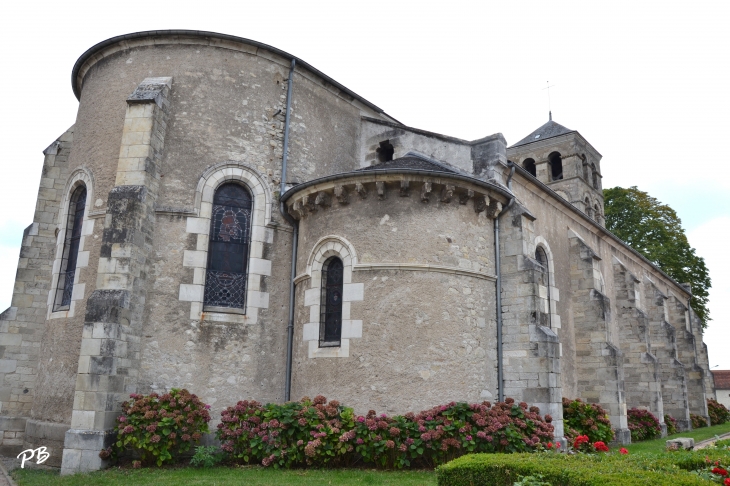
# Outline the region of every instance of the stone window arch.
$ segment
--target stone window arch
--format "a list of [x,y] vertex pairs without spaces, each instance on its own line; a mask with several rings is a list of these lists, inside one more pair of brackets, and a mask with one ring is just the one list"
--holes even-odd
[[544,237],[538,235],[535,239],[535,260],[543,267],[544,271],[538,283],[538,288],[540,307],[541,312],[548,315],[547,322],[548,326],[554,331],[561,328],[561,320],[557,310],[557,304],[560,300],[560,293],[556,285],[556,279],[553,253]]
[[[255,169],[241,162],[227,161],[212,166],[203,173],[196,188],[195,201],[195,216],[188,216],[186,223],[186,233],[196,236],[196,248],[183,251],[183,267],[193,268],[193,279],[191,283],[181,283],[178,300],[191,302],[190,319],[243,324],[255,324],[258,320],[259,310],[269,308],[269,293],[262,291],[262,279],[271,275],[271,261],[264,258],[264,245],[273,243],[273,231],[267,226],[271,221],[272,196],[265,177]],[[239,186],[249,193],[251,201],[248,257],[245,261],[245,309],[241,307],[212,306],[205,304],[205,293],[209,263],[210,235],[214,217],[215,196],[224,185]]]
[[523,161],[522,166],[522,167],[534,177],[537,177],[536,167],[535,160],[532,158],[528,158]]
[[84,167],[74,171],[71,175],[65,189],[65,195],[60,208],[56,237],[56,253],[53,266],[52,277],[48,301],[47,318],[58,318],[73,317],[75,313],[76,302],[83,299],[85,292],[85,283],[80,282],[80,270],[88,266],[89,252],[84,250],[86,237],[93,233],[94,220],[89,218],[89,213],[93,199],[93,180],[91,174]]
[[563,170],[562,157],[559,152],[552,152],[548,157],[548,162],[550,169],[550,181],[557,181],[563,179]]
[[[309,308],[309,322],[303,325],[303,341],[308,343],[308,358],[349,357],[350,340],[362,337],[362,320],[353,320],[351,314],[351,303],[364,300],[364,283],[352,283],[353,268],[357,263],[357,255],[351,243],[344,238],[334,235],[329,235],[320,239],[313,247],[307,262],[305,274],[298,276],[295,282],[304,284],[309,279],[309,283],[304,292],[304,306]],[[334,261],[341,262],[342,287],[341,296],[341,325],[339,345],[333,340],[323,342],[323,319],[326,313],[327,283],[330,267]]]
[[342,319],[342,311],[343,277],[344,269],[342,260],[336,256],[332,256],[327,259],[322,266],[321,275],[320,325],[319,347],[339,347],[341,343]]

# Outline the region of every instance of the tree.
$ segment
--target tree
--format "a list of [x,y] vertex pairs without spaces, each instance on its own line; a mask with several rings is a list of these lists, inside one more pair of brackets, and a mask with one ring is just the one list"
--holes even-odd
[[634,186],[629,188],[616,187],[604,190],[605,218],[606,228],[644,256],[677,282],[691,284],[692,297],[691,302],[692,308],[702,321],[703,329],[710,319],[708,305],[708,297],[711,281],[704,259],[696,254],[695,249],[690,246],[680,220],[673,209]]

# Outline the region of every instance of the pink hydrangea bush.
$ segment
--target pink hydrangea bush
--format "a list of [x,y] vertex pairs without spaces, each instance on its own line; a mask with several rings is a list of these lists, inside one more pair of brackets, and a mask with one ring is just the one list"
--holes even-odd
[[235,461],[276,467],[313,466],[345,466],[365,464],[388,468],[433,466],[470,452],[523,452],[541,450],[554,438],[550,416],[540,417],[538,407],[529,407],[525,402],[517,404],[511,399],[493,405],[488,402],[479,404],[451,403],[420,412],[390,417],[371,410],[366,416],[354,416],[352,409],[318,395],[313,401],[308,398],[282,405],[243,401],[223,411],[217,434],[224,451]]
[[198,397],[184,389],[173,389],[168,393],[162,394],[152,393],[148,395],[130,394],[130,400],[122,403],[122,413],[117,419],[117,442],[111,447],[100,452],[100,457],[105,458],[130,450],[137,454],[141,461],[135,461],[140,466],[144,464],[155,463],[160,466],[165,462],[171,461],[180,453],[187,451],[202,438],[203,433],[208,432],[208,424],[210,420],[209,405],[204,404]]

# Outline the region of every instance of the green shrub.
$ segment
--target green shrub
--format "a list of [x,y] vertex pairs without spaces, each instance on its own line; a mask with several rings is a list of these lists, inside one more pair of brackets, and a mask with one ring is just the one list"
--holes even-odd
[[131,400],[122,404],[122,414],[117,419],[117,441],[113,446],[101,452],[100,456],[104,458],[129,450],[138,455],[142,461],[136,465],[155,463],[160,466],[165,462],[172,461],[175,456],[190,449],[192,445],[200,440],[203,433],[207,433],[210,419],[209,406],[201,402],[196,395],[190,393],[186,390],[173,389],[168,393],[161,395],[154,393],[148,395],[130,394]]
[[665,414],[664,417],[664,421],[666,425],[667,429],[667,435],[672,435],[677,433],[678,432],[677,427],[677,422],[674,418],[667,414]]
[[[704,455],[698,454],[688,460],[686,455],[678,453],[661,457],[657,456],[605,454],[598,455],[578,454],[539,453],[506,455],[498,454],[474,454],[463,456],[439,467],[437,471],[438,486],[477,485],[490,486],[511,486],[522,477],[541,476],[541,480],[549,484],[565,486],[600,486],[611,485],[632,486],[647,485],[700,486],[708,483],[690,471],[704,469],[707,465]],[[694,467],[681,467],[690,465]]]
[[708,412],[710,419],[712,425],[719,425],[730,421],[730,411],[722,404],[713,399],[708,399],[707,402]]
[[690,414],[691,423],[693,429],[703,428],[704,427],[708,427],[707,420],[702,416],[694,414]]
[[391,417],[371,411],[364,416],[355,416],[352,409],[318,395],[311,401],[307,396],[298,402],[263,405],[254,401],[243,401],[223,411],[217,434],[221,447],[233,461],[245,463],[260,463],[266,466],[289,468],[299,466],[344,466],[362,463],[386,468],[431,467],[469,452],[528,452],[544,449],[554,437],[550,416],[540,417],[538,408],[509,399],[493,405],[487,401],[481,404],[451,403],[420,412]]
[[632,408],[627,411],[628,423],[628,427],[631,432],[631,438],[632,442],[636,442],[653,439],[661,437],[661,425],[658,418],[648,411],[642,409]]
[[611,426],[607,411],[598,404],[593,404],[585,403],[580,399],[571,400],[563,397],[563,412],[564,428],[566,437],[573,440],[577,437],[583,435],[587,435],[591,443],[600,441],[607,443],[614,439],[614,432]]
[[190,461],[190,465],[194,467],[210,468],[222,462],[224,455],[218,447],[214,446],[199,446],[195,448],[195,453]]

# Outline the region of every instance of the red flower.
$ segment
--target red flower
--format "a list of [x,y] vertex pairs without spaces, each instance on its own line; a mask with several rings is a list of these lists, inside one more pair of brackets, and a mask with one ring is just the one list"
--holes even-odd
[[598,451],[603,452],[607,452],[610,450],[609,449],[604,442],[600,441],[596,442],[593,445],[597,452]]
[[730,486],[730,478],[726,478],[723,483],[723,486]]
[[620,448],[619,452],[624,455],[628,454],[630,452],[625,448]]
[[552,449],[553,445],[553,443],[552,442],[548,442],[547,445],[547,447],[548,449]]
[[715,467],[712,471],[713,474],[716,474],[722,476],[726,476],[728,475],[728,471],[724,469],[719,467]]

